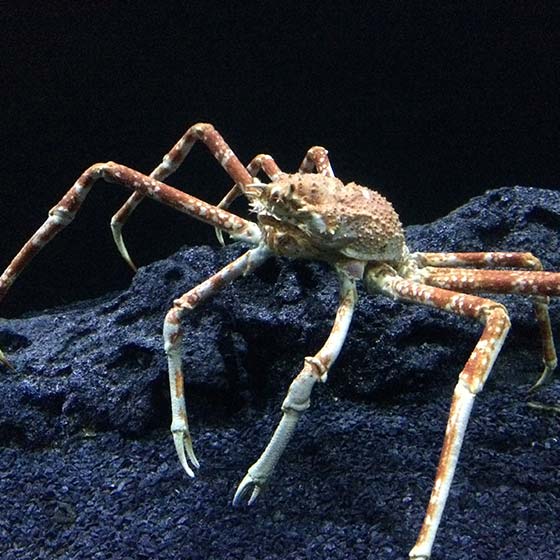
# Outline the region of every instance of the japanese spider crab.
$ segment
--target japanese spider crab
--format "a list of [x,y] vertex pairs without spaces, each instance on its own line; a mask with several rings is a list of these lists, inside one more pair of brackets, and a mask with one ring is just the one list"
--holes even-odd
[[[144,196],[150,197],[215,227],[222,244],[222,231],[255,247],[176,300],[164,320],[163,335],[168,362],[172,410],[171,430],[178,457],[188,476],[195,476],[191,466],[200,467],[193,450],[187,419],[181,361],[182,319],[186,313],[232,281],[252,271],[273,255],[327,261],[337,271],[340,283],[340,301],[332,329],[323,347],[313,356],[306,357],[301,372],[294,378],[282,406],[282,417],[267,447],[243,478],[232,501],[238,505],[250,491],[249,504],[256,499],[289,442],[301,414],[309,407],[311,390],[316,382],[325,382],[329,370],[340,351],[348,331],[357,297],[356,282],[361,279],[367,291],[406,301],[431,306],[479,321],[484,326],[479,340],[463,368],[453,394],[450,413],[435,481],[420,533],[409,557],[416,559],[429,559],[452,480],[475,396],[481,391],[511,325],[504,305],[472,294],[477,291],[531,295],[541,336],[544,370],[533,387],[539,387],[549,379],[557,363],[548,310],[548,296],[560,295],[560,273],[543,272],[539,260],[529,253],[491,252],[459,253],[409,253],[405,242],[402,225],[391,204],[379,193],[354,183],[345,184],[334,176],[325,148],[311,147],[295,175],[282,172],[270,155],[257,155],[246,169],[211,124],[196,124],[189,129],[149,176],[114,162],[96,164],[87,169],[54,207],[44,223],[17,254],[0,277],[0,301],[29,261],[60,231],[72,221],[92,186],[100,179],[125,186],[135,191],[110,221],[115,241],[123,258],[134,268],[120,232],[126,220]],[[182,163],[195,142],[202,141],[236,184],[216,207],[163,183]],[[244,195],[258,218],[257,224],[228,212],[225,208],[239,195]],[[262,171],[271,182],[262,184],[256,177]],[[6,356],[0,351],[0,363],[11,368]]]

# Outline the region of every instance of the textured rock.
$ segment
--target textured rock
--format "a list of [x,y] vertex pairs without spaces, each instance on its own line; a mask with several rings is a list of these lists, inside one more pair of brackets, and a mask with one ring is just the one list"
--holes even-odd
[[[236,484],[263,448],[279,418],[279,405],[304,356],[316,351],[327,336],[336,307],[337,285],[332,271],[320,264],[273,259],[251,276],[241,279],[189,316],[184,348],[188,404],[196,450],[202,463],[200,475],[192,482],[181,471],[167,430],[170,420],[166,366],[161,337],[162,320],[173,299],[243,252],[241,244],[225,248],[193,247],[141,269],[124,292],[19,319],[0,321],[0,342],[16,369],[0,372],[0,527],[1,558],[77,558],[166,558],[175,554],[187,558],[403,558],[413,544],[425,506],[442,437],[452,386],[480,331],[479,325],[440,312],[361,293],[348,340],[326,386],[316,388],[312,405],[268,489],[252,509],[234,509],[228,504]],[[541,368],[531,304],[521,297],[500,297],[510,310],[514,326],[485,391],[478,400],[433,558],[556,558],[560,543],[556,520],[560,517],[558,467],[560,461],[559,418],[526,407],[525,390]],[[432,224],[407,228],[410,250],[532,250],[549,270],[560,270],[560,194],[550,191],[517,187],[494,190]],[[560,308],[553,302],[550,312],[557,342],[559,338]],[[560,400],[556,383],[541,398]]]

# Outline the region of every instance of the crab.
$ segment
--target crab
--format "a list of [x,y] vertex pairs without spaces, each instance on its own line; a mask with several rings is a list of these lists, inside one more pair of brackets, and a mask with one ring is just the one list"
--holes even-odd
[[[296,173],[283,173],[270,155],[259,154],[245,168],[215,128],[211,124],[200,123],[190,127],[149,176],[114,162],[99,163],[87,168],[51,211],[46,221],[16,255],[0,277],[0,301],[32,258],[58,233],[72,221],[93,185],[100,179],[121,185],[135,191],[110,221],[116,247],[130,266],[136,270],[122,237],[122,227],[143,198],[149,197],[213,226],[223,245],[223,232],[252,246],[241,256],[174,301],[163,322],[164,346],[168,362],[172,414],[171,431],[179,461],[190,478],[199,464],[193,449],[186,411],[183,368],[181,363],[182,321],[189,312],[231,282],[251,272],[272,256],[324,261],[333,267],[339,278],[340,293],[338,309],[328,339],[315,355],[305,357],[303,367],[293,380],[281,407],[282,417],[267,446],[239,484],[232,504],[253,503],[265,486],[286,447],[303,412],[310,406],[310,395],[316,382],[324,383],[348,333],[357,298],[356,283],[361,281],[366,292],[441,309],[481,323],[483,327],[479,340],[458,377],[432,492],[418,537],[409,557],[428,560],[450,489],[474,399],[483,388],[511,326],[506,308],[498,302],[474,294],[478,292],[511,293],[531,296],[542,341],[543,370],[532,389],[536,389],[549,381],[557,364],[557,360],[548,311],[549,296],[560,295],[560,273],[543,271],[540,261],[529,252],[481,252],[463,253],[409,252],[401,222],[392,205],[380,193],[352,182],[346,184],[334,176],[326,149],[318,146],[310,148]],[[211,205],[162,182],[182,164],[195,142],[202,142],[234,181],[234,185],[218,205]],[[238,196],[244,196],[257,217],[256,224],[226,210]],[[0,364],[12,367],[4,353],[0,350]],[[269,182],[258,180],[259,173],[268,176]]]

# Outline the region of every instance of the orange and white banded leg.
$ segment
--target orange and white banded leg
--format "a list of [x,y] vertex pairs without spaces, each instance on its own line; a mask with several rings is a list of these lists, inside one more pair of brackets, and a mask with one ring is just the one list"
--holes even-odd
[[[190,127],[168,153],[164,157],[161,163],[151,172],[149,176],[161,182],[175,172],[184,161],[194,144],[198,141],[202,142],[219,162],[228,174],[241,188],[251,183],[252,178],[217,130],[209,123],[199,123]],[[124,243],[122,235],[122,228],[133,211],[143,199],[144,195],[140,191],[135,191],[111,219],[111,227],[114,240],[121,255],[133,270],[137,270]]]
[[[447,275],[439,267],[453,268],[460,267],[479,267],[488,268],[499,267],[527,269],[531,271],[543,271],[543,266],[539,259],[529,252],[474,252],[424,253],[420,252],[411,254],[410,258],[421,267],[427,267],[421,273],[428,284],[459,291],[485,291],[498,293],[520,293],[517,289],[503,284],[492,289],[492,277],[478,280],[479,287],[472,288],[473,278],[463,282],[463,274],[457,274],[452,271]],[[535,390],[545,384],[551,377],[557,366],[557,357],[553,339],[551,323],[548,309],[549,297],[545,295],[534,295],[534,292],[522,292],[532,299],[542,343],[542,357],[544,368],[541,374],[529,391]],[[432,272],[429,267],[438,267]]]
[[355,282],[345,273],[340,270],[340,296],[339,305],[334,323],[329,336],[323,347],[314,356],[305,358],[303,368],[292,382],[282,406],[283,415],[269,443],[260,457],[250,468],[238,487],[233,499],[233,505],[239,505],[247,493],[251,491],[248,503],[252,504],[256,499],[269,478],[291,438],[301,414],[310,406],[310,397],[312,389],[317,381],[325,382],[330,368],[338,356],[347,335],[357,297]]
[[330,177],[334,177],[334,173],[328,157],[328,152],[324,147],[318,146],[314,146],[308,150],[299,168],[299,173],[310,173],[315,172],[322,175]]
[[530,296],[533,302],[542,345],[542,357],[544,368],[541,374],[530,390],[535,390],[549,381],[558,363],[548,309],[549,296],[560,296],[560,273],[550,272],[539,270],[523,271],[517,270],[495,270],[431,267],[425,267],[421,272],[424,282],[434,286],[464,292],[486,292],[506,294],[517,294]]
[[185,314],[210,297],[223,287],[239,277],[248,274],[264,262],[272,254],[266,246],[262,245],[254,249],[250,250],[215,274],[174,301],[173,306],[165,317],[163,331],[165,350],[168,360],[169,377],[172,411],[172,417],[171,430],[176,451],[181,464],[188,475],[193,477],[194,473],[188,462],[198,469],[199,465],[193,450],[192,441],[189,429],[184,394],[184,379],[181,356],[183,332],[181,322]]
[[[254,178],[262,171],[271,181],[275,181],[281,176],[282,172],[272,157],[267,154],[259,154],[253,158],[246,168],[250,175]],[[242,191],[236,182],[231,188],[221,201],[218,203],[217,207],[222,208],[228,208],[235,199],[242,195]],[[215,230],[217,238],[221,245],[225,245],[222,232],[216,228]],[[258,187],[258,182],[252,185]]]
[[493,251],[489,252],[444,252],[440,253],[424,252],[411,253],[410,258],[420,266],[453,267],[484,267],[493,268],[498,267],[519,268],[533,270],[543,270],[540,260],[531,253],[527,252],[500,252]]
[[[71,223],[93,185],[100,179],[113,183],[119,184],[158,201],[208,224],[222,229],[235,238],[258,244],[261,239],[261,231],[257,225],[232,214],[129,168],[112,162],[93,165],[84,172],[56,205],[50,210],[48,218],[26,243],[9,264],[0,277],[0,301],[2,300],[17,277],[38,252],[64,228]],[[6,357],[0,352],[0,362],[7,365]]]
[[366,274],[366,284],[368,291],[383,293],[395,299],[424,304],[477,320],[484,325],[480,338],[459,376],[458,382],[455,388],[441,454],[433,488],[423,523],[416,544],[410,552],[410,559],[423,560],[430,558],[432,547],[450,489],[475,396],[481,391],[503,344],[510,327],[510,322],[506,309],[501,305],[488,299],[435,287],[429,286],[400,277],[389,267],[381,265],[369,269]]

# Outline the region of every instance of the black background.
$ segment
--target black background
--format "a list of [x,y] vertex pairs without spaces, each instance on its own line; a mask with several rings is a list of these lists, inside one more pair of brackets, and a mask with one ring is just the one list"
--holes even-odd
[[[83,3],[8,6],[2,12],[1,65],[0,269],[43,221],[47,212],[86,167],[97,161],[114,160],[149,173],[190,124],[200,121],[214,122],[243,162],[260,152],[271,152],[284,170],[295,170],[309,145],[326,145],[338,177],[377,188],[393,201],[405,224],[429,222],[490,188],[518,184],[553,188],[560,184],[558,94],[560,65],[558,60],[559,10],[556,3],[526,2],[481,5],[459,2],[430,4],[413,2],[301,3],[294,9],[289,4],[162,2],[148,8],[137,3],[91,1]],[[2,306],[2,316],[28,308],[47,307],[127,286],[132,276],[112,245],[109,219],[129,193],[101,183],[92,193],[76,221],[52,243],[18,281]],[[136,263],[149,263],[188,243],[215,242],[211,228],[147,200],[137,211],[124,233]],[[167,181],[209,201],[217,202],[232,183],[203,148],[195,148],[183,170]]]

